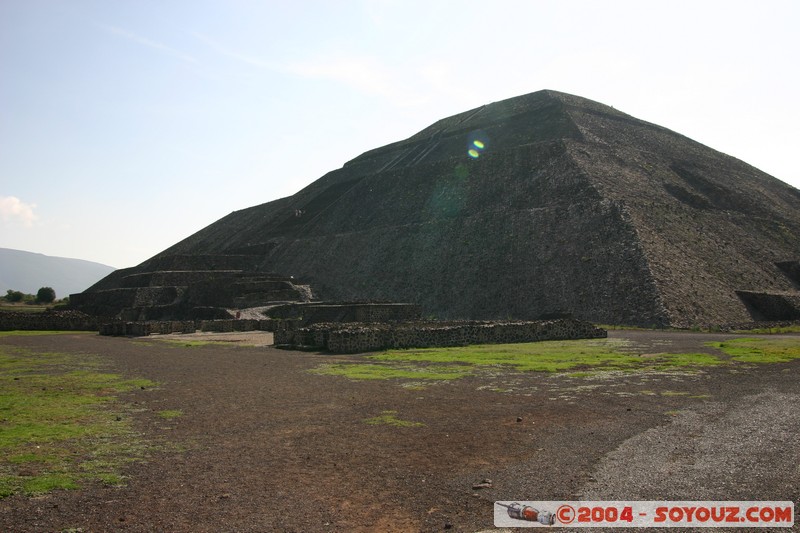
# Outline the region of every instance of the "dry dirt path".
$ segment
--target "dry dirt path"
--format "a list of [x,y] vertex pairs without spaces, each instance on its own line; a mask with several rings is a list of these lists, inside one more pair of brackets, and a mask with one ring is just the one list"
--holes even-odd
[[[434,384],[419,390],[402,387],[397,381],[355,381],[307,372],[323,363],[363,357],[283,351],[264,346],[226,345],[181,346],[156,339],[132,339],[69,334],[43,337],[4,337],[0,341],[34,349],[99,354],[110,370],[160,382],[159,389],[139,391],[125,398],[141,409],[135,416],[136,427],[149,439],[174,443],[145,462],[130,467],[128,485],[119,489],[99,485],[32,498],[17,496],[0,500],[0,531],[178,531],[477,531],[492,528],[494,500],[603,499],[637,499],[800,500],[799,361],[734,373],[724,367],[698,373],[609,375],[592,380],[536,373],[500,372]],[[653,332],[611,332],[639,344],[641,351],[696,351],[716,336]],[[406,427],[364,423],[386,411],[394,411],[397,418],[424,424]],[[158,419],[155,412],[180,408],[184,416],[170,420]],[[492,488],[473,490],[473,484],[491,478]]]

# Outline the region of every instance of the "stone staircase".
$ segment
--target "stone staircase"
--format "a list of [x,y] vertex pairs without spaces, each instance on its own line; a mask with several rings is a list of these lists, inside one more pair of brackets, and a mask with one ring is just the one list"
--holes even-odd
[[70,295],[71,307],[91,315],[117,318],[130,321],[223,318],[231,317],[229,310],[262,306],[283,302],[306,302],[312,299],[311,287],[296,283],[293,278],[255,270],[252,257],[231,255],[202,256],[167,256],[154,259],[146,263],[144,272],[140,267],[134,272],[120,271],[81,293]]

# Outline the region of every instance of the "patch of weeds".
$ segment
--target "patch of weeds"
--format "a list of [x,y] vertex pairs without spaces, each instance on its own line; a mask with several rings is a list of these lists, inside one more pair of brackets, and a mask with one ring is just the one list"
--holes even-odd
[[756,328],[745,330],[734,330],[733,333],[746,334],[775,334],[796,333],[800,333],[800,325],[792,325],[788,326],[784,326],[768,328]]
[[663,353],[645,356],[631,351],[627,341],[619,339],[592,339],[587,340],[547,341],[533,343],[478,345],[462,347],[392,350],[365,357],[370,362],[325,364],[311,371],[318,374],[346,376],[351,379],[382,379],[449,380],[477,374],[485,375],[499,369],[503,372],[514,371],[559,372],[575,378],[590,378],[602,373],[646,371],[666,371],[673,372],[679,369],[694,371],[700,368],[725,364],[725,361],[713,355],[700,353]]
[[58,457],[53,455],[48,455],[32,453],[24,453],[22,454],[15,455],[7,457],[7,461],[12,464],[46,463],[58,462]]
[[413,350],[395,350],[368,357],[373,360],[382,361],[426,362],[443,364],[452,363],[459,363],[477,366],[508,365],[519,371],[555,372],[588,367],[599,367],[618,370],[634,368],[641,361],[638,356],[620,353],[614,349],[622,343],[612,339],[601,340],[569,341],[547,341],[532,343],[487,345],[445,348],[433,348]]
[[389,410],[388,411],[384,411],[378,416],[372,418],[364,419],[364,422],[371,425],[389,425],[399,427],[420,427],[425,425],[424,423],[399,419],[396,417],[397,411]]
[[125,477],[120,475],[116,473],[97,473],[97,478],[103,483],[110,486],[115,486],[117,487],[125,485]]
[[676,391],[666,390],[659,393],[663,396],[673,397],[676,396],[688,396],[689,394],[688,392],[680,391]]
[[55,331],[46,330],[48,331],[32,330],[15,330],[11,331],[0,331],[0,337],[17,336],[45,336],[49,335],[80,334],[88,335],[89,334],[96,335],[98,332],[86,331]]
[[177,418],[183,415],[183,410],[162,410],[157,413],[158,416],[163,419],[172,419]]
[[128,409],[116,402],[116,394],[144,387],[155,387],[154,381],[138,379],[124,379],[116,374],[98,372],[92,368],[99,365],[91,356],[36,352],[31,350],[0,345],[0,464],[0,498],[18,493],[29,495],[45,493],[57,489],[75,489],[85,480],[121,480],[119,469],[128,462],[144,459],[147,447],[118,413]]
[[788,362],[800,358],[800,339],[754,338],[737,338],[720,342],[711,342],[706,345],[720,349],[735,361],[746,363],[777,363]]
[[656,354],[653,358],[654,369],[659,370],[667,370],[675,368],[700,367],[708,367],[722,365],[726,362],[713,355],[702,353],[681,353],[677,354],[667,353],[662,354]]
[[66,474],[43,474],[23,481],[22,492],[29,496],[47,493],[57,489],[69,490],[78,488],[77,480],[74,475]]
[[321,366],[310,371],[317,374],[343,376],[350,379],[363,380],[405,379],[420,380],[449,380],[456,379],[472,374],[469,367],[456,365],[444,366],[438,365],[424,366],[404,365],[341,363],[336,363]]
[[256,346],[256,344],[252,344],[236,340],[187,340],[176,338],[161,338],[155,337],[152,341],[163,343],[169,346],[186,347],[220,346]]

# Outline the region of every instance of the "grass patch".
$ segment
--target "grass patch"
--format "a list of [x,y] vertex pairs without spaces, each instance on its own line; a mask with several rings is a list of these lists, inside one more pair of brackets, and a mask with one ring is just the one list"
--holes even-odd
[[0,312],[30,313],[42,313],[48,310],[48,308],[52,307],[52,304],[47,305],[27,304],[0,304]]
[[74,331],[42,330],[14,330],[10,331],[0,331],[0,338],[12,336],[41,336],[52,335],[75,334],[97,334],[97,332],[83,331]]
[[746,363],[777,363],[788,362],[800,358],[800,339],[749,338],[737,338],[720,342],[712,342],[707,344],[721,350],[735,361]]
[[447,366],[439,365],[431,365],[427,366],[402,364],[395,365],[389,364],[378,364],[338,363],[334,364],[323,365],[310,371],[317,374],[343,376],[350,379],[361,380],[409,379],[416,380],[449,380],[461,378],[471,374],[471,370],[468,366],[451,365]]
[[384,411],[378,416],[371,418],[365,419],[364,422],[371,425],[389,425],[399,427],[420,427],[425,425],[424,423],[399,419],[396,417],[397,411],[388,410],[390,411]]
[[[171,346],[176,347],[187,347],[191,348],[195,347],[212,346],[257,346],[256,344],[248,343],[238,340],[187,340],[172,338],[167,339],[155,337],[150,337],[147,343],[158,342]],[[144,344],[143,340],[138,342]]]
[[751,334],[775,334],[796,333],[800,333],[800,324],[798,325],[794,325],[777,327],[767,328],[757,328],[745,330],[736,330],[732,333]]
[[514,371],[561,372],[576,378],[587,378],[599,371],[622,371],[629,372],[645,370],[667,371],[681,369],[694,369],[725,364],[723,360],[713,355],[697,353],[643,355],[629,352],[626,341],[615,339],[591,339],[586,340],[548,341],[532,343],[480,345],[461,347],[392,350],[365,357],[368,362],[325,364],[311,371],[318,374],[343,376],[352,379],[452,380],[476,374],[494,367]]
[[557,372],[581,368],[600,367],[606,370],[621,370],[633,368],[642,361],[638,355],[625,354],[617,351],[618,341],[604,339],[584,341],[547,341],[534,343],[514,344],[480,345],[464,347],[419,349],[415,350],[395,350],[368,357],[374,361],[403,362],[423,362],[445,364],[459,363],[478,367],[507,365],[521,371]]
[[0,345],[0,471],[0,497],[18,493],[29,495],[45,493],[57,489],[75,489],[82,481],[96,480],[118,484],[122,478],[119,470],[128,462],[143,459],[148,449],[134,433],[128,421],[120,415],[127,410],[117,401],[116,394],[136,389],[155,387],[155,382],[142,379],[125,379],[116,374],[97,372],[98,363],[91,356],[36,352],[28,349]]
[[174,419],[179,417],[183,415],[183,410],[163,410],[156,413],[160,418],[169,420],[170,419]]
[[661,370],[668,370],[674,368],[708,367],[725,364],[725,361],[713,355],[704,353],[685,353],[673,354],[666,353],[662,354],[656,354],[653,358],[655,368]]
[[800,357],[800,339],[749,338],[706,344],[723,351],[730,358],[704,353],[670,353],[644,354],[633,352],[624,340],[606,339],[555,341],[516,344],[484,345],[461,347],[392,350],[365,357],[358,362],[346,362],[322,365],[311,371],[318,374],[343,376],[354,380],[389,379],[413,380],[418,383],[427,380],[451,380],[478,374],[494,368],[514,371],[559,372],[577,378],[586,378],[603,371],[637,372],[642,371],[695,371],[700,369],[737,363],[768,362],[786,362]]
[[23,483],[23,492],[28,495],[34,495],[47,493],[57,489],[76,489],[79,487],[76,477],[68,474],[44,474],[27,479]]

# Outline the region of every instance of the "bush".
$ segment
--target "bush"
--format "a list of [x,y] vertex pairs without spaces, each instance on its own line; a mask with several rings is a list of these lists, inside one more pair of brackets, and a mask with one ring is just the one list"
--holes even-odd
[[55,299],[56,295],[54,289],[50,287],[43,287],[38,290],[36,297],[36,303],[52,303]]
[[8,302],[21,302],[25,295],[21,292],[8,289],[5,298]]

